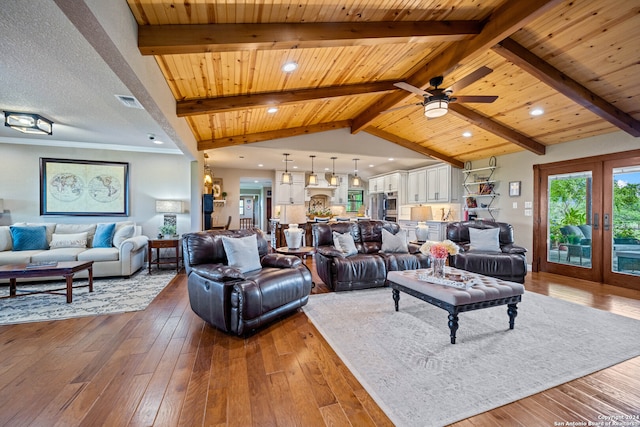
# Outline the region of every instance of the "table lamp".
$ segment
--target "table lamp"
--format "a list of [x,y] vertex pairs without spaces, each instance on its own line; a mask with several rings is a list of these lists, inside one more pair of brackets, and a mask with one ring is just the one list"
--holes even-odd
[[288,224],[288,229],[284,230],[287,247],[291,249],[299,249],[302,245],[302,239],[305,232],[304,228],[299,228],[299,224],[303,224],[306,223],[306,218],[305,207],[302,205],[290,205],[285,207],[284,219],[283,223]]
[[164,220],[163,225],[168,226],[177,226],[177,217],[175,214],[183,212],[183,205],[182,201],[176,200],[156,200],[156,213],[164,213]]
[[429,231],[429,227],[427,226],[425,221],[432,220],[432,211],[430,206],[425,206],[421,205],[416,207],[411,207],[411,221],[419,221],[415,231],[416,239],[421,242],[428,240]]

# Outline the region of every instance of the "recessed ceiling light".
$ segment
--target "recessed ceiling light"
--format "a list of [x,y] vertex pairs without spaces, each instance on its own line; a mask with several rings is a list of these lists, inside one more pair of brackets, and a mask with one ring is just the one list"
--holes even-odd
[[293,165],[295,166],[291,167],[294,169],[298,169],[298,166]]
[[325,171],[329,171],[331,169],[327,167],[324,168]]
[[543,114],[544,112],[545,111],[541,108],[536,108],[530,111],[530,115],[534,116],[538,116]]
[[265,165],[262,164],[258,164],[258,167],[262,167]]
[[388,158],[388,161],[393,161],[396,159],[392,158]]
[[373,164],[369,164],[369,167],[374,167],[374,165]]
[[275,107],[272,107],[268,108],[267,112],[271,114],[276,113],[278,110],[279,109]]
[[283,65],[282,70],[287,73],[295,71],[298,67],[298,64],[295,62],[288,62]]
[[465,137],[471,137],[472,135],[472,133],[468,131],[466,131],[462,133],[462,136]]
[[159,145],[164,144],[164,142],[160,140],[154,140],[154,142],[153,140],[154,144],[158,144]]

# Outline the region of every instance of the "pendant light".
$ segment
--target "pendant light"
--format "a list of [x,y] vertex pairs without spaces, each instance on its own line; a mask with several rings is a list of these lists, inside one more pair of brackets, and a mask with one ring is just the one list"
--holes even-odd
[[311,172],[308,179],[308,185],[318,185],[318,179],[317,174],[314,173],[314,170],[313,161],[316,156],[314,155],[310,155],[312,165]]
[[209,157],[207,153],[205,151],[204,156],[204,180],[205,194],[212,194],[213,183],[212,178],[212,172],[208,162]]
[[339,185],[339,181],[338,177],[335,173],[335,159],[336,161],[337,157],[331,157],[331,158],[333,162],[333,167],[332,174],[330,178],[330,186],[332,186],[336,187]]
[[354,175],[352,182],[352,186],[355,187],[360,187],[361,185],[361,181],[357,174],[358,170],[357,165],[358,158],[355,158],[354,161],[355,162]]
[[284,163],[285,161],[285,172],[282,174],[281,179],[281,183],[284,184],[292,184],[292,177],[291,173],[288,172],[288,159],[289,153],[284,153],[285,158]]

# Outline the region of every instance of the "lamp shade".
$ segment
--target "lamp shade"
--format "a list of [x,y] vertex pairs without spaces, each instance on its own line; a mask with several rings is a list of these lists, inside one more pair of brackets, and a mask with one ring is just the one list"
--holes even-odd
[[183,202],[178,200],[156,200],[156,213],[183,213]]
[[421,206],[413,207],[411,209],[411,221],[425,221],[432,220],[432,211],[430,206],[425,206],[419,205]]
[[306,223],[306,216],[305,207],[302,205],[285,205],[284,208],[284,212],[283,219],[280,223],[289,224],[297,224]]

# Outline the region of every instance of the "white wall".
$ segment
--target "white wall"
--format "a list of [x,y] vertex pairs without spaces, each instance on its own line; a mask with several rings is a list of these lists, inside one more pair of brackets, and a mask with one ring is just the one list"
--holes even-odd
[[[191,211],[191,161],[182,155],[157,154],[89,149],[66,148],[5,144],[0,142],[0,198],[4,200],[5,213],[0,216],[0,225],[8,225],[12,223],[25,221],[32,222],[88,223],[124,220],[131,220],[143,226],[143,234],[152,237],[157,236],[158,228],[163,223],[163,215],[155,213],[155,199],[183,200],[186,210]],[[40,157],[86,160],[123,162],[129,162],[129,190],[130,204],[129,217],[67,216],[40,216],[40,184],[39,161]],[[178,214],[178,233],[182,234],[192,230],[190,213]],[[194,229],[201,228],[198,222]],[[196,210],[199,202],[195,201]]]
[[229,228],[235,229],[239,228],[239,210],[240,188],[240,178],[252,178],[264,180],[268,179],[273,182],[275,172],[271,170],[234,169],[216,168],[213,170],[215,178],[222,178],[222,190],[227,193],[226,203],[224,207],[214,206],[214,215],[219,217],[219,223],[225,223],[229,215],[233,217]]
[[[493,203],[501,209],[496,217],[498,221],[512,223],[514,230],[516,243],[528,249],[528,263],[531,263],[533,243],[533,223],[535,216],[524,216],[524,201],[533,201],[533,166],[537,164],[544,164],[573,159],[638,149],[640,145],[640,140],[622,132],[611,134],[593,137],[566,143],[548,146],[545,155],[541,156],[527,151],[497,157],[496,179],[500,180],[500,186],[495,189],[502,195]],[[509,197],[509,181],[521,181],[521,197]],[[473,161],[473,168],[488,166],[489,159]],[[517,202],[517,208],[513,208],[512,203]]]

